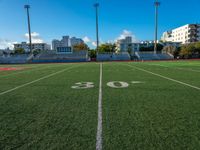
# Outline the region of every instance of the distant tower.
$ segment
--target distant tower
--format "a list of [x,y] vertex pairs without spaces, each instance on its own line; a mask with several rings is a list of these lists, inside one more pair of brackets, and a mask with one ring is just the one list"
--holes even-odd
[[160,6],[160,2],[157,1],[159,0],[156,0],[154,4],[155,6],[155,37],[154,48],[154,52],[156,55],[157,51],[157,44],[158,36],[157,38],[158,34],[157,36],[158,32],[158,7]]
[[98,54],[99,48],[99,33],[98,20],[98,13],[99,3],[95,3],[94,5],[96,12],[96,43],[97,45],[96,50]]
[[31,32],[30,19],[29,13],[30,5],[25,5],[24,7],[27,11],[28,27],[29,37],[29,47],[31,54],[32,52],[32,41]]

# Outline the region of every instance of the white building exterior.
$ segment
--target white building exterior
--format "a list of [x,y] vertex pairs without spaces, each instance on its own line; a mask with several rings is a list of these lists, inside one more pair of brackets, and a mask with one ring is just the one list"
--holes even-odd
[[68,36],[63,36],[62,40],[60,42],[61,46],[64,47],[70,47],[71,46],[70,43],[70,37]]
[[164,32],[161,38],[162,41],[165,42],[171,42],[172,40],[172,31],[168,31]]
[[[50,50],[51,48],[49,47],[51,46],[45,43],[32,43],[32,50]],[[14,49],[22,48],[26,51],[24,52],[30,52],[30,47],[29,43],[23,42],[20,44],[14,44]]]
[[132,41],[132,37],[128,37],[130,36],[126,37],[125,39],[121,39],[117,41],[116,46],[117,46],[117,50],[121,52],[128,52],[129,48],[131,50],[131,54],[132,53],[139,51],[139,43],[133,43]]
[[56,39],[52,41],[52,48],[53,50],[57,50],[57,47],[70,47],[70,37],[68,36],[63,36],[61,40],[56,40]]
[[196,42],[200,41],[200,24],[188,24],[183,26],[182,26],[178,28],[171,30],[173,31],[164,32],[162,38],[160,38],[164,41],[169,42],[179,42],[183,44],[192,43],[192,42]]
[[57,53],[64,54],[72,53],[73,51],[73,46],[83,43],[85,42],[82,40],[82,39],[74,37],[70,38],[69,36],[63,36],[61,40],[56,40],[56,39],[52,41],[52,49],[57,51]]
[[70,43],[72,47],[76,45],[83,44],[84,44],[84,41],[80,38],[73,37],[71,38],[70,39]]

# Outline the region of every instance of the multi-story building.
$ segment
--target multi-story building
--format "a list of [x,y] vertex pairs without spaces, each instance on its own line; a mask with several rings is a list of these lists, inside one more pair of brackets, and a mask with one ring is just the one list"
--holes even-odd
[[67,53],[65,54],[69,53],[72,53],[73,51],[73,46],[83,43],[85,42],[82,40],[82,39],[74,37],[70,38],[69,36],[63,36],[61,40],[56,40],[56,39],[52,41],[52,49],[57,51],[57,53],[61,53],[62,54]]
[[62,40],[60,41],[62,46],[65,47],[70,47],[70,37],[68,36],[63,36]]
[[[50,45],[49,45],[45,43],[32,43],[32,50],[50,50]],[[20,44],[14,44],[14,49],[22,48],[26,51],[24,52],[29,52],[30,51],[30,47],[29,43],[23,42]]]
[[58,46],[59,48],[61,46],[61,42],[58,40],[54,39],[52,42],[52,50],[56,50]]
[[172,31],[168,31],[164,32],[161,38],[162,41],[165,42],[171,42],[172,40]]
[[0,56],[2,56],[4,52],[5,51],[0,49]]
[[180,27],[164,33],[161,39],[164,41],[171,42],[179,42],[183,44],[191,43],[200,41],[200,24],[188,24]]
[[126,39],[121,39],[117,41],[116,46],[117,44],[117,50],[121,52],[128,52],[130,49],[131,53],[133,53],[137,51],[139,51],[139,43],[133,43],[132,41],[132,37],[128,37],[130,36],[126,37],[124,38]]
[[85,42],[80,38],[79,38],[74,37],[70,38],[70,43],[72,47],[76,45],[83,44]]

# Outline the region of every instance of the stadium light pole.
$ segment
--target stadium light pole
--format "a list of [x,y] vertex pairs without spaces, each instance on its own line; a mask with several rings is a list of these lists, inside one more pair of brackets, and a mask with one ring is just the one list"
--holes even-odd
[[94,5],[96,13],[96,45],[97,43],[96,50],[98,54],[99,48],[99,31],[98,18],[98,13],[99,3],[95,3]]
[[31,54],[32,52],[32,42],[31,31],[30,18],[29,13],[30,5],[25,5],[24,7],[27,11],[27,15],[28,25],[29,39],[29,47]]
[[157,51],[157,42],[158,36],[157,38],[158,34],[157,36],[158,32],[158,7],[160,6],[160,2],[157,1],[159,0],[157,0],[154,2],[155,8],[155,35],[154,48],[154,52],[156,55]]

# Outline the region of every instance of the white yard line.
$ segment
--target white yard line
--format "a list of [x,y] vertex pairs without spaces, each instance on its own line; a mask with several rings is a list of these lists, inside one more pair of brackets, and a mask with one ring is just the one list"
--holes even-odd
[[197,90],[200,90],[200,87],[194,86],[190,84],[177,80],[164,76],[150,71],[134,66],[130,65],[126,65],[128,66],[136,69],[150,74],[163,78],[177,83],[190,87]]
[[99,92],[98,107],[98,123],[97,128],[96,143],[96,150],[102,150],[102,62],[100,65],[100,73],[99,88]]
[[185,68],[175,67],[171,67],[159,64],[149,64],[147,65],[159,66],[173,69],[185,70],[186,71],[199,72],[200,74],[200,70],[189,69]]
[[0,97],[1,96],[3,95],[11,92],[24,87],[32,84],[37,82],[51,77],[66,71],[75,67],[76,67],[78,66],[73,66],[68,68],[67,68],[57,72],[50,74],[40,78],[27,83],[21,85],[6,91],[0,93]]

